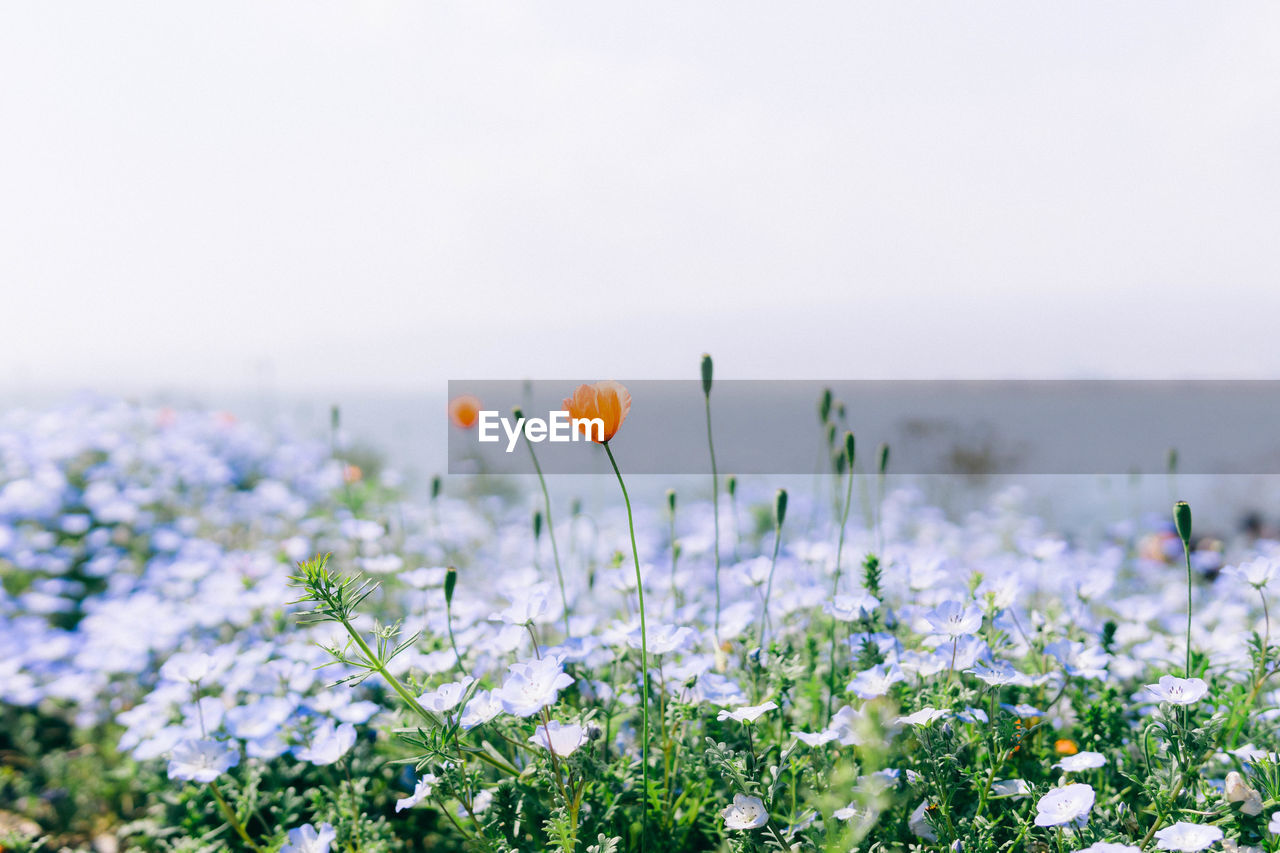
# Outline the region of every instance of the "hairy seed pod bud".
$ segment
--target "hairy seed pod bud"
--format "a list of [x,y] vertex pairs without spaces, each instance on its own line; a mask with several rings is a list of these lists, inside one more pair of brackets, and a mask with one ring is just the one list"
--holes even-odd
[[431,486],[431,498],[434,500],[439,497],[442,489],[442,478],[438,475],[432,477]]
[[788,495],[786,489],[778,489],[775,498],[775,523],[777,528],[781,527],[785,519],[788,500]]
[[1174,505],[1173,512],[1176,527],[1178,534],[1185,545],[1189,545],[1191,539],[1192,527],[1192,522],[1191,509],[1188,503],[1184,501],[1179,501]]
[[534,509],[532,517],[532,521],[535,541],[539,540],[542,531],[543,519],[543,515],[541,509]]
[[726,488],[727,492],[731,498],[735,497],[738,483],[736,476],[730,475],[726,481]]
[[884,443],[879,446],[878,451],[878,472],[882,475],[886,473],[888,466],[890,453],[888,444]]
[[457,569],[453,567],[448,567],[445,578],[444,585],[444,590],[447,606],[451,606],[453,596],[457,581]]
[[523,408],[519,405],[517,405],[512,407],[512,413],[513,417],[517,422],[524,419]]
[[847,465],[851,470],[855,459],[855,438],[852,431],[846,431],[844,438],[844,443],[845,457]]
[[829,421],[833,400],[833,394],[830,388],[824,388],[821,395],[818,408],[821,423],[825,424]]
[[673,516],[676,510],[677,498],[675,489],[668,489],[666,493],[666,499],[669,511]]
[[705,396],[709,396],[712,387],[713,373],[713,364],[711,356],[705,352],[701,358],[701,378],[703,391]]

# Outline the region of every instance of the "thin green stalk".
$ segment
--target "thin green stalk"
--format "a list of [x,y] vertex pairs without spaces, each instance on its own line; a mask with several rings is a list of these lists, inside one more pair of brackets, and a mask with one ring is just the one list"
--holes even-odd
[[228,821],[245,844],[258,853],[262,853],[262,848],[251,839],[243,824],[225,799],[216,781],[210,783],[211,791]]
[[718,474],[713,444],[709,395],[709,391],[704,395],[708,441],[713,479],[713,491],[712,495],[714,530],[714,556],[715,602],[714,635],[718,648],[720,640],[720,622],[721,600],[720,574],[721,568],[719,547],[720,539],[718,501]]
[[525,443],[528,448],[540,485],[544,500],[544,508],[548,531],[552,547],[560,593],[562,598],[563,618],[566,637],[570,637],[569,616],[569,608],[564,578],[554,531],[550,498],[544,475],[536,456],[532,443],[526,439]]
[[[838,592],[842,567],[842,552],[850,509],[854,475],[852,463],[848,467],[848,480],[844,506],[838,540],[837,555],[832,592],[833,601]],[[828,724],[831,718],[834,699],[836,676],[837,626],[838,622],[833,617],[831,629],[829,687],[826,711],[826,717]]]
[[647,634],[643,589],[643,581],[636,542],[632,507],[624,481],[608,441],[602,443],[620,485],[627,511],[630,537],[636,576],[640,623],[642,662],[642,693],[641,698],[642,720],[642,735],[641,739],[642,755],[642,820],[641,849],[645,849],[645,837],[647,826],[648,794],[648,742],[649,738],[648,699],[650,687],[650,679],[648,663]]
[[782,527],[780,523],[775,528],[775,538],[770,571],[768,578],[763,605],[763,611],[761,620],[758,645],[763,653],[764,645],[765,626],[768,619],[769,604],[780,544]]
[[1184,553],[1186,566],[1187,584],[1187,609],[1186,632],[1186,654],[1185,677],[1192,678],[1191,667],[1192,603],[1192,591],[1193,577],[1189,547],[1189,543],[1184,539]]

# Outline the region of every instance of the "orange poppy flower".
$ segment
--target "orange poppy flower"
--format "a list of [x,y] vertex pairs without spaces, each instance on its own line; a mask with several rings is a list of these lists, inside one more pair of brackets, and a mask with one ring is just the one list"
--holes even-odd
[[1061,755],[1074,755],[1078,753],[1078,747],[1074,741],[1064,738],[1056,741],[1054,745],[1055,752]]
[[[607,442],[613,438],[627,417],[631,404],[631,395],[623,385],[615,381],[607,380],[591,384],[582,384],[574,392],[572,396],[563,400],[562,405],[574,421],[579,421],[576,426],[589,440]],[[603,422],[603,436],[594,426],[584,422],[598,419]]]
[[475,425],[478,419],[481,404],[478,398],[470,394],[463,394],[450,401],[448,405],[448,412],[451,422],[460,429],[469,429]]

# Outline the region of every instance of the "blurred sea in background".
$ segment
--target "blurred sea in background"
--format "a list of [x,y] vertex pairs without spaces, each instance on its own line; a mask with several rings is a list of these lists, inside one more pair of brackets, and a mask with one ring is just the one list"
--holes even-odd
[[[1018,500],[1026,510],[1042,517],[1048,528],[1085,540],[1103,535],[1111,525],[1167,518],[1173,500],[1189,500],[1196,511],[1197,535],[1227,536],[1251,526],[1255,532],[1280,536],[1280,475],[1167,474],[895,475],[891,463],[887,489],[918,488],[924,500],[956,518],[987,508],[993,500]],[[353,455],[376,456],[398,474],[409,495],[426,499],[433,476],[442,475],[445,489],[458,488],[467,475],[448,476],[446,398],[444,393],[371,392],[328,394],[160,391],[116,397],[146,405],[226,411],[245,421],[306,437],[331,440],[331,407],[340,408],[340,445]],[[800,501],[832,499],[836,486],[831,475],[818,476],[819,436],[814,426],[814,475],[753,475],[740,477],[740,504],[767,500],[776,488],[785,487]],[[554,501],[563,505],[580,499],[587,508],[617,501],[617,485],[612,476],[573,474],[547,477]],[[667,489],[675,489],[684,501],[705,500],[710,495],[710,480],[703,475],[628,475],[628,485],[636,499],[658,505]],[[23,391],[5,394],[4,410],[24,408],[50,409],[89,393]],[[532,505],[537,485],[530,466],[528,476],[498,476],[509,492],[525,494]],[[867,474],[855,489],[851,525],[863,518],[861,500],[874,492],[873,478]],[[625,460],[625,440],[618,437],[619,455]],[[735,472],[721,471],[721,488],[726,476]]]

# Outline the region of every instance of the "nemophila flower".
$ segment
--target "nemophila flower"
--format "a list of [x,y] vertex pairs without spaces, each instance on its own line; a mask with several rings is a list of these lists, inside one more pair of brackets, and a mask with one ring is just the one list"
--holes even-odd
[[533,736],[529,738],[529,742],[553,752],[557,757],[567,757],[588,741],[585,728],[576,724],[562,724],[557,721],[553,720],[548,723],[537,727]]
[[481,408],[481,401],[472,394],[463,394],[451,400],[448,405],[448,416],[454,426],[460,429],[470,429],[476,424]]
[[203,681],[214,672],[217,662],[213,656],[202,652],[194,653],[177,653],[171,656],[161,668],[161,675],[174,681],[183,681],[193,684]]
[[934,842],[938,840],[937,834],[928,820],[928,814],[930,807],[928,801],[922,801],[913,811],[908,819],[908,827],[916,836],[930,842]]
[[1267,827],[1268,832],[1273,834],[1280,835],[1280,810],[1272,814]]
[[1126,844],[1109,842],[1096,842],[1088,847],[1080,849],[1075,853],[1141,853],[1140,848],[1135,846]]
[[1154,837],[1158,840],[1157,849],[1176,851],[1180,853],[1196,853],[1209,847],[1224,837],[1223,831],[1218,827],[1180,821],[1156,832]]
[[1074,783],[1052,789],[1038,801],[1035,825],[1043,827],[1065,826],[1083,826],[1087,821],[1095,799],[1095,792],[1089,784]]
[[952,638],[956,638],[975,633],[981,628],[983,617],[981,610],[972,604],[949,601],[943,603],[933,610],[925,614],[925,619],[936,633]]
[[[687,627],[678,627],[674,625],[666,624],[650,628],[647,635],[649,652],[654,655],[661,655],[684,649],[696,638],[696,632]],[[627,636],[627,644],[634,649],[640,649],[642,645],[638,627]]]
[[1235,566],[1229,566],[1223,569],[1221,573],[1235,578],[1259,590],[1263,589],[1271,583],[1280,567],[1280,562],[1266,557],[1259,557]]
[[1178,705],[1191,705],[1201,700],[1207,694],[1208,686],[1201,678],[1181,678],[1170,675],[1160,677],[1158,684],[1148,684],[1145,688],[1150,696],[1160,702]]
[[1021,719],[1031,719],[1043,717],[1045,712],[1038,709],[1026,703],[1012,704],[1001,703],[1000,707],[1005,710]]
[[185,780],[206,783],[212,782],[225,772],[239,763],[240,755],[239,750],[225,742],[206,739],[183,740],[171,750],[167,776],[171,779]]
[[956,713],[957,718],[964,722],[972,724],[985,723],[989,722],[989,716],[984,709],[968,706]]
[[767,712],[778,708],[777,704],[771,700],[758,705],[740,707],[733,710],[722,710],[718,713],[717,720],[722,721],[730,719],[746,724],[753,723]]
[[1233,770],[1228,773],[1224,781],[1224,795],[1229,803],[1238,804],[1242,813],[1251,816],[1255,816],[1261,813],[1263,805],[1260,793],[1247,785],[1242,775],[1238,772]]
[[834,730],[828,729],[821,732],[815,733],[796,731],[792,733],[798,740],[807,745],[815,748],[836,740],[838,734]]
[[508,676],[494,694],[506,712],[521,717],[528,717],[557,702],[559,691],[573,684],[573,678],[564,673],[558,660],[550,656],[511,665]]
[[1107,758],[1100,753],[1089,751],[1083,751],[1065,757],[1053,766],[1067,772],[1076,772],[1103,767],[1107,762]]
[[1045,652],[1056,659],[1061,665],[1069,676],[1090,679],[1105,679],[1107,675],[1106,669],[1110,656],[1099,647],[1087,646],[1083,643],[1067,640],[1060,640],[1046,645]]
[[878,607],[881,603],[878,599],[863,590],[854,594],[846,595],[836,595],[832,600],[823,602],[823,611],[840,622],[853,622],[863,618]]
[[465,730],[469,730],[479,725],[489,722],[503,712],[503,706],[501,700],[489,691],[481,690],[476,692],[464,707],[458,724]]
[[466,677],[460,681],[442,684],[434,690],[422,694],[417,701],[426,709],[441,714],[452,710],[462,701],[469,687],[475,680],[470,677]]
[[992,784],[991,789],[992,794],[996,796],[1015,798],[1025,797],[1031,793],[1030,787],[1026,781],[1022,779],[1010,779],[997,781]]
[[305,824],[300,827],[289,830],[287,837],[287,843],[280,848],[280,853],[329,853],[332,842],[336,839],[336,831],[330,823],[323,823],[317,828],[309,824]]
[[335,763],[354,746],[356,739],[356,730],[350,722],[337,725],[331,720],[325,720],[312,733],[308,743],[294,748],[293,753],[297,759],[319,766],[324,766]]
[[750,830],[762,827],[768,823],[769,817],[763,802],[760,798],[739,793],[734,796],[733,804],[720,811],[727,829],[738,830]]
[[[592,384],[581,384],[574,392],[572,396],[563,400],[562,405],[583,435],[593,441],[608,442],[614,437],[627,417],[631,404],[631,395],[622,384],[610,379]],[[589,423],[597,419],[603,424],[603,433]]]
[[549,596],[539,590],[528,594],[513,598],[511,604],[503,610],[492,613],[489,620],[501,621],[509,625],[520,626],[541,621],[551,615],[551,602]]
[[898,717],[895,722],[898,724],[926,727],[936,720],[947,716],[949,712],[927,706],[909,715]]
[[440,780],[432,773],[427,773],[418,780],[412,793],[407,797],[396,800],[395,811],[399,812],[413,807],[432,794],[433,786]]
[[894,683],[905,681],[905,676],[896,664],[879,664],[869,669],[858,673],[848,685],[847,690],[864,699],[868,699],[886,695]]
[[1000,686],[1015,683],[1020,675],[1007,661],[979,661],[971,669],[965,670],[990,686]]

